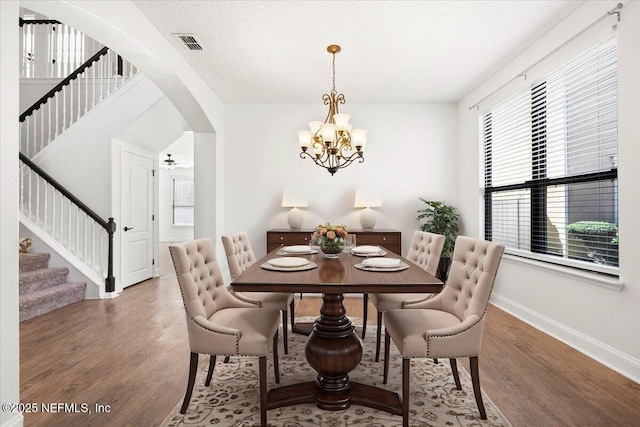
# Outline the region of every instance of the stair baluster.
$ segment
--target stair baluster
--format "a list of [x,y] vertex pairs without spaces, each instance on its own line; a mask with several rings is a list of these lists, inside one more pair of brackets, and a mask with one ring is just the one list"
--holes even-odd
[[[20,205],[22,214],[29,220],[49,233],[54,238],[58,235],[58,242],[77,257],[84,264],[101,277],[105,277],[106,270],[105,287],[106,292],[113,292],[115,288],[115,280],[113,276],[113,235],[117,229],[112,217],[105,221],[72,194],[24,155],[20,154],[21,167],[20,172]],[[59,199],[58,208],[60,214],[56,213],[55,197]],[[48,202],[49,196],[52,200],[50,208]],[[99,229],[98,237],[94,230]],[[108,239],[105,246],[105,234]],[[61,218],[57,224],[56,217]]]

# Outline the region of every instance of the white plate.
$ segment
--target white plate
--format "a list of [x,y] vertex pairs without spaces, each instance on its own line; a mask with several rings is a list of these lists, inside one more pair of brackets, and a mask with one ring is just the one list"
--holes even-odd
[[266,261],[271,265],[276,267],[285,268],[292,268],[304,266],[310,262],[308,259],[297,257],[284,257],[282,258],[276,258]]
[[397,258],[368,258],[363,260],[362,264],[369,267],[386,268],[395,268],[400,266],[401,260]]
[[357,246],[352,249],[352,252],[362,254],[376,254],[380,252],[381,251],[380,247],[376,246]]
[[283,247],[283,251],[289,253],[310,253],[311,251],[310,247],[306,245],[295,245],[293,246],[287,246]]

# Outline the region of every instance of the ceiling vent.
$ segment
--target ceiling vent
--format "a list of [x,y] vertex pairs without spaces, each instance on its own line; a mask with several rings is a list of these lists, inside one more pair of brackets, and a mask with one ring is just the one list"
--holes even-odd
[[196,38],[195,34],[174,33],[173,35],[179,40],[183,43],[186,49],[194,51],[203,51],[204,49],[200,43]]

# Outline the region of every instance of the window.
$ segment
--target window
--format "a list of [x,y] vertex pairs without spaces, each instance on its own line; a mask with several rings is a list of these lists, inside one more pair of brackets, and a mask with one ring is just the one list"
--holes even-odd
[[191,179],[187,179],[173,178],[173,197],[172,210],[173,216],[172,225],[194,225],[194,181]]
[[618,263],[617,102],[617,78],[616,37],[612,36],[534,84],[494,107],[481,117],[481,125],[484,165],[485,238],[529,254],[534,258],[614,274]]

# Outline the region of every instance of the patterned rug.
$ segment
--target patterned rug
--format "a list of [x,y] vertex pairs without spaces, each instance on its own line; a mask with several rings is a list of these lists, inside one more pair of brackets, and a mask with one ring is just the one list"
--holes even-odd
[[[183,396],[163,423],[161,427],[212,426],[246,427],[259,425],[260,417],[258,402],[258,358],[232,357],[228,364],[222,363],[222,356],[218,358],[210,388],[204,385],[209,356],[201,356],[196,382],[190,404],[184,417],[179,412]],[[511,426],[509,422],[483,391],[483,397],[488,419],[480,420],[474,396],[470,377],[459,362],[462,390],[456,390],[448,360],[442,360],[437,364],[428,359],[415,359],[411,361],[410,408],[410,426]],[[346,410],[332,412],[319,409],[314,405],[307,404],[269,410],[267,414],[269,425],[275,427],[342,426],[381,427],[402,426],[402,418],[382,411],[355,405]],[[375,363],[375,327],[369,326],[363,345],[363,358],[358,367],[349,374],[352,381],[383,387],[401,393],[401,358],[394,344],[390,351],[389,381],[387,385],[382,384],[383,361]],[[304,344],[307,337],[289,332],[289,354],[285,355],[280,341],[279,353],[280,359],[281,386],[303,381],[314,381],[316,374],[304,359]],[[268,356],[267,388],[275,387],[272,361]],[[356,319],[352,319],[355,325],[362,324]],[[188,358],[186,354],[183,363],[188,364]],[[360,337],[360,326],[355,329]]]

